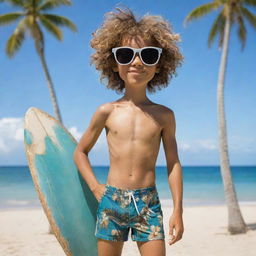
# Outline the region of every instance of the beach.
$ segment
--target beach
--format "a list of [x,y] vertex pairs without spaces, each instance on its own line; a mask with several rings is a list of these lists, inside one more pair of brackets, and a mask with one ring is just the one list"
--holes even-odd
[[[227,229],[227,208],[225,205],[203,206],[184,206],[183,211],[184,233],[182,239],[170,246],[168,244],[168,236],[169,228],[168,226],[169,218],[172,212],[172,207],[168,207],[165,202],[162,206],[164,217],[164,228],[166,236],[165,242],[166,246],[166,255],[178,256],[192,256],[196,255],[215,256],[245,256],[254,256],[256,253],[256,204],[241,204],[240,206],[245,222],[250,229],[245,234],[233,235],[229,235]],[[65,255],[62,249],[54,235],[48,234],[48,221],[44,213],[42,208],[23,208],[19,209],[0,209],[0,224],[1,228],[0,235],[0,255],[6,256],[10,255],[15,256],[37,256],[41,255],[50,256],[63,256]],[[132,241],[129,233],[129,239],[124,244],[122,256],[140,256],[136,242]]]

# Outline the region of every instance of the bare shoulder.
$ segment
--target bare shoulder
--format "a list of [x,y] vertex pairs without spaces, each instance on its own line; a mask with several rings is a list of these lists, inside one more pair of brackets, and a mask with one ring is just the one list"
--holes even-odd
[[174,117],[174,111],[168,107],[160,104],[155,104],[156,106],[157,111],[159,111],[162,115],[163,113],[164,118],[168,118],[172,117],[170,118]]
[[96,112],[99,114],[104,116],[108,116],[112,111],[114,107],[112,103],[113,102],[106,102],[108,103],[104,103],[98,106]]
[[163,128],[162,130],[162,134],[169,134],[169,133],[175,136],[176,124],[174,111],[168,107],[164,106],[165,105],[158,104],[159,106],[159,112],[161,112]]

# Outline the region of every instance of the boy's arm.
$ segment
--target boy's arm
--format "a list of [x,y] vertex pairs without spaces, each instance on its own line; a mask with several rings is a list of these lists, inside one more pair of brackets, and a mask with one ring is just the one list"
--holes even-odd
[[171,245],[181,239],[184,231],[183,221],[182,219],[183,209],[182,202],[183,192],[182,169],[179,160],[177,150],[177,145],[175,135],[176,127],[174,114],[172,110],[168,109],[165,120],[165,124],[162,133],[162,139],[166,157],[168,173],[168,180],[172,193],[174,209],[169,221],[169,233],[170,239],[168,243]]
[[165,123],[164,127],[162,131],[162,137],[165,153],[167,165],[168,175],[168,182],[172,193],[174,210],[172,210],[176,213],[182,213],[183,211],[182,201],[183,195],[183,187],[182,174],[182,170],[178,155],[177,149],[177,145],[175,135],[176,129],[175,116],[172,110],[168,109],[165,119]]
[[104,127],[105,127],[105,123],[110,112],[111,108],[110,104],[106,103],[99,106],[93,115],[89,125],[87,129],[82,136],[74,152],[73,157],[75,163],[79,171],[91,190],[92,192],[100,185],[95,176],[89,161],[88,154],[96,142]]

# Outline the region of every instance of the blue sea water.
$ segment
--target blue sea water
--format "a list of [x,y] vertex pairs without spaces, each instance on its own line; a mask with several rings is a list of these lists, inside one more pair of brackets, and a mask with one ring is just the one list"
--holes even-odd
[[[218,166],[183,166],[183,206],[225,204],[224,190],[220,170]],[[2,166],[0,169],[0,209],[9,208],[41,207],[29,170],[28,166]],[[256,166],[232,166],[231,168],[234,185],[239,203],[251,203],[256,204]],[[166,167],[158,166],[156,169],[156,185],[162,205],[167,206],[167,205],[172,206],[172,196],[167,177],[167,171]],[[93,166],[94,173],[100,183],[106,183],[109,167],[107,166]]]

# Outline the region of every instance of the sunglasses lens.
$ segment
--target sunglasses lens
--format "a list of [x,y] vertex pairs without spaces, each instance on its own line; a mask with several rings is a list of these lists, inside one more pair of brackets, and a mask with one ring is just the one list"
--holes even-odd
[[143,49],[141,53],[141,56],[143,60],[146,64],[155,64],[157,62],[158,58],[158,56],[159,54],[157,49],[147,48],[149,49]]
[[131,60],[133,56],[133,50],[128,48],[121,48],[116,51],[116,57],[119,63],[124,64],[129,63]]

